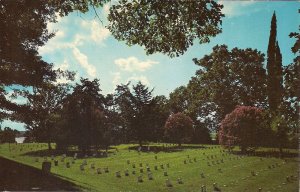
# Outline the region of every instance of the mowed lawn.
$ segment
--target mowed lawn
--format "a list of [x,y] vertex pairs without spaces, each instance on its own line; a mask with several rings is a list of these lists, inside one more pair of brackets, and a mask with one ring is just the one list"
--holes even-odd
[[[110,148],[108,157],[97,157],[77,158],[74,164],[72,163],[73,155],[69,154],[62,163],[62,155],[55,155],[55,159],[59,161],[58,166],[54,166],[54,162],[49,155],[47,160],[52,162],[51,172],[78,185],[83,191],[201,191],[201,187],[205,185],[207,191],[212,191],[214,182],[222,191],[235,192],[240,192],[244,191],[255,192],[262,187],[262,192],[275,191],[295,192],[299,191],[299,160],[297,150],[289,150],[290,153],[283,158],[274,157],[273,153],[270,153],[271,149],[260,149],[257,155],[248,156],[229,153],[219,146],[214,145],[184,145],[184,150],[170,150],[170,152],[141,152],[140,154],[135,150],[128,150],[129,147],[134,147],[138,145],[118,145],[111,149]],[[34,151],[46,152],[47,145],[43,144],[2,144],[0,147],[0,156],[41,169],[45,155],[40,155]],[[149,167],[153,177],[153,181],[148,179],[147,165]],[[85,159],[87,162],[84,171],[80,170],[80,166]],[[165,186],[167,178],[172,183],[172,187]],[[96,168],[101,168],[103,174],[97,174]],[[122,177],[116,177],[116,171],[120,171]],[[138,176],[142,176],[144,182],[138,182]],[[177,181],[179,177],[184,182],[180,185]],[[66,162],[70,162],[70,168],[66,168]],[[151,147],[160,145],[161,148],[163,144],[152,144]],[[128,168],[129,176],[125,176],[125,172]],[[103,169],[107,167],[109,172],[105,173]],[[94,163],[95,169],[91,168],[91,163]],[[163,175],[165,170],[168,176]],[[140,169],[143,169],[143,173],[140,173]],[[168,145],[172,149],[173,145]],[[38,157],[39,162],[35,162]],[[158,170],[153,169],[157,166]],[[135,174],[131,173],[135,170]]]

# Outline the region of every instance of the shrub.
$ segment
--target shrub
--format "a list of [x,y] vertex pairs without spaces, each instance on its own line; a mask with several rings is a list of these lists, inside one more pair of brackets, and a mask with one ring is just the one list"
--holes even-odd
[[193,131],[193,123],[192,119],[184,114],[179,112],[180,113],[173,114],[168,118],[165,124],[165,136],[171,141],[177,142],[180,147],[182,143],[182,142],[191,138]]
[[261,126],[261,122],[263,122],[263,117],[262,110],[256,107],[244,106],[237,106],[231,113],[226,115],[226,117],[222,120],[220,128],[218,135],[219,143],[226,147],[231,147],[234,145],[239,145],[242,151],[245,152],[250,149],[254,149],[253,150],[261,144],[264,136],[265,131],[263,126]]

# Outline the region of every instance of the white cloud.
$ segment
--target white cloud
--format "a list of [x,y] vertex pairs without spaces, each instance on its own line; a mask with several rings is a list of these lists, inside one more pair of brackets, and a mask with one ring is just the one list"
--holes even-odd
[[[104,45],[103,43],[110,35],[109,30],[100,24],[100,21],[96,20],[88,21],[82,20],[78,26],[80,28],[74,28],[72,31],[68,30],[68,26],[73,24],[68,23],[67,25],[63,18],[59,20],[62,22],[54,23],[48,23],[47,27],[50,32],[54,32],[55,36],[47,42],[47,44],[39,48],[39,52],[41,55],[58,51],[60,51],[63,49],[69,49],[75,47],[81,46],[86,43],[94,42],[95,43]],[[70,33],[74,30],[78,31],[76,34]],[[68,36],[68,39],[64,38]]]
[[75,58],[78,62],[86,71],[89,76],[94,78],[95,76],[96,78],[96,70],[95,66],[94,66],[90,64],[89,64],[87,56],[81,52],[80,51],[77,47],[73,47],[73,51],[72,51]]
[[69,64],[66,59],[65,59],[63,63],[61,64],[56,66],[55,69],[59,69],[63,70],[63,71],[68,69],[69,68]]
[[249,13],[250,10],[246,10],[242,9],[256,2],[252,0],[244,1],[235,1],[221,0],[217,2],[221,4],[224,6],[222,10],[222,13],[224,13],[226,17],[233,17],[238,16]]
[[91,40],[97,43],[101,43],[110,36],[110,31],[106,28],[105,27],[100,25],[100,23],[95,20],[91,21],[84,21],[84,19],[81,23],[81,26],[86,29],[90,31],[90,34],[88,35],[84,35],[82,39]]
[[132,81],[130,82],[134,82],[134,84],[139,81],[143,84],[149,86],[150,84],[150,83],[146,76],[140,75],[141,76],[134,75],[130,77],[127,79],[127,82]]
[[158,62],[150,60],[142,61],[139,60],[135,57],[130,57],[126,58],[120,58],[115,60],[114,63],[118,66],[119,66],[121,70],[128,71],[144,71],[152,67],[152,65],[157,64],[158,64]]

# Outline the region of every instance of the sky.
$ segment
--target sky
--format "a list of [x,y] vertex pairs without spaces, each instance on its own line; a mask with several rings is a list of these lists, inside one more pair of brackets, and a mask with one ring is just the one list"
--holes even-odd
[[[211,53],[213,47],[218,44],[226,44],[230,49],[237,47],[242,49],[247,48],[257,49],[266,55],[269,37],[271,17],[275,10],[277,18],[277,36],[283,59],[283,65],[289,65],[295,56],[290,50],[296,40],[289,37],[290,32],[297,32],[300,19],[298,11],[300,3],[295,1],[220,1],[224,6],[222,11],[225,15],[222,25],[222,33],[211,39],[211,42],[207,44],[199,44],[195,43],[182,55],[175,58],[171,58],[166,55],[160,54],[146,55],[145,50],[139,46],[129,46],[124,42],[116,40],[105,27],[107,23],[106,17],[109,9],[110,3],[97,10],[103,24],[100,21],[95,15],[94,10],[84,14],[75,12],[66,17],[58,18],[58,23],[49,23],[48,26],[49,31],[55,32],[56,36],[48,41],[46,45],[40,48],[39,52],[43,59],[48,62],[54,64],[55,68],[60,68],[64,70],[77,71],[76,81],[79,81],[80,77],[92,79],[96,78],[100,79],[100,86],[103,94],[113,93],[116,85],[130,81],[134,84],[139,81],[154,89],[153,95],[163,95],[167,96],[177,87],[187,84],[198,68],[191,59],[196,58],[200,59],[205,55]],[[19,123],[8,121],[4,121],[2,127],[8,126],[20,130],[24,130],[24,125]],[[66,81],[61,78],[61,82]]]

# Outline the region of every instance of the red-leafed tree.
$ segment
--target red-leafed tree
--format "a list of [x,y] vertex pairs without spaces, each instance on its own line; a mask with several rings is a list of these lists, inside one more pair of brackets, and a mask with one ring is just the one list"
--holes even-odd
[[264,129],[261,123],[263,122],[263,112],[260,108],[248,106],[237,106],[231,113],[226,115],[226,117],[222,120],[219,132],[218,133],[219,143],[226,147],[232,147],[233,145],[237,145],[241,147],[242,152],[246,152],[249,149],[254,149],[260,145],[262,136],[264,132]]
[[184,114],[179,112],[180,113],[172,114],[167,120],[165,126],[165,136],[171,141],[178,143],[179,146],[181,146],[182,142],[189,139],[192,135],[193,131],[193,123],[192,119]]

